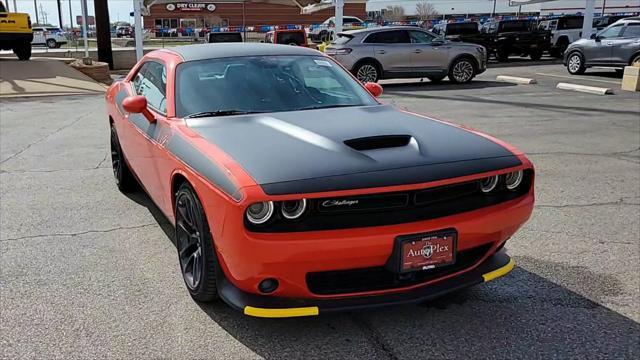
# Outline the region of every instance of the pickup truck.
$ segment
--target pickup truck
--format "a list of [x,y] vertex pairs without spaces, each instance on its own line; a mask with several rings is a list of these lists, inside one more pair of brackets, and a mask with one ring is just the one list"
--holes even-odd
[[31,43],[33,39],[33,32],[29,15],[25,13],[11,13],[7,12],[5,5],[1,0],[0,3],[0,50],[12,50],[20,60],[28,60],[31,56]]
[[551,34],[549,30],[538,29],[537,22],[530,20],[504,20],[500,21],[491,21],[483,24],[480,29],[481,35],[477,39],[463,37],[461,41],[470,42],[475,42],[486,47],[489,53],[495,55],[499,61],[507,61],[510,55],[520,55],[529,56],[533,60],[539,60],[544,52],[549,50],[551,43]]

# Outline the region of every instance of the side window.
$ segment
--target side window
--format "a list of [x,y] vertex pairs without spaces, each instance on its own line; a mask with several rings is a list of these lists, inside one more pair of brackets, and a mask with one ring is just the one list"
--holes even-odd
[[624,28],[623,37],[626,38],[640,38],[640,23],[629,23],[625,29]]
[[411,43],[416,44],[429,44],[432,42],[433,38],[434,37],[429,34],[421,31],[409,31],[411,42]]
[[388,31],[378,32],[370,35],[365,39],[365,43],[395,44],[400,43],[411,43],[408,32],[404,30],[394,30],[392,31]]
[[133,81],[134,88],[136,93],[145,97],[147,100],[149,106],[162,113],[166,113],[166,69],[163,64],[153,61],[149,61],[143,65]]
[[608,28],[607,28],[597,35],[601,38],[605,39],[612,38],[616,38],[620,36],[621,31],[623,28],[622,24],[618,25],[612,26]]

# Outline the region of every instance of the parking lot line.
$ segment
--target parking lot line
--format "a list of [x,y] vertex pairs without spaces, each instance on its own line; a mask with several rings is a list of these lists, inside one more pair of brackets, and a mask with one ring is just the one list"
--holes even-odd
[[546,76],[551,77],[563,78],[577,80],[581,80],[598,82],[615,84],[617,85],[621,85],[621,82],[615,81],[596,79],[580,77],[572,76],[561,75],[544,73],[536,73],[536,75]]

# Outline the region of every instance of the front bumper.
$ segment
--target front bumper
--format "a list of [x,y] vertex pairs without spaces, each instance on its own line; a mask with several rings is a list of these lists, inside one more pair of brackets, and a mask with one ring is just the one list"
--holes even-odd
[[249,316],[272,318],[311,316],[333,312],[421,302],[441,296],[447,293],[463,289],[471,286],[490,281],[507,274],[515,267],[515,261],[510,258],[504,249],[491,256],[471,271],[421,287],[404,292],[380,295],[330,299],[309,299],[266,296],[245,292],[236,287],[225,278],[222,271],[218,271],[218,290],[221,297],[227,304]]

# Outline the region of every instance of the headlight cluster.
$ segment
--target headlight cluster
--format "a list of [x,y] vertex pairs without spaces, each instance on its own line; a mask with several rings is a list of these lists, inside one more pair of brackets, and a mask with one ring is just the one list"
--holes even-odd
[[246,211],[246,216],[249,222],[256,225],[264,224],[272,218],[276,213],[276,209],[286,219],[292,220],[300,218],[303,215],[307,208],[307,199],[302,199],[300,200],[291,200],[279,202],[275,202],[271,201],[254,203],[249,206]]
[[480,185],[481,191],[484,193],[489,193],[497,189],[500,182],[504,183],[504,187],[509,190],[512,191],[516,190],[522,182],[523,178],[523,170],[518,170],[520,171],[511,172],[501,176],[497,175],[490,177],[485,178],[481,180]]

